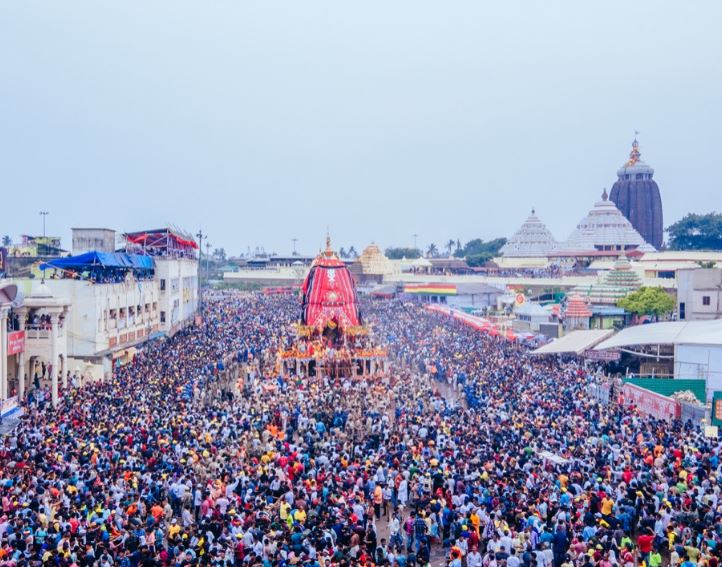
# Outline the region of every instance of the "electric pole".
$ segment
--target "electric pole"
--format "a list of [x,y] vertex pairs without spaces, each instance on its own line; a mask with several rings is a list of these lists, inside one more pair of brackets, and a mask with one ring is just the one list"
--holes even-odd
[[297,255],[296,244],[298,240],[297,238],[292,238],[293,248],[292,255],[295,256]]
[[43,230],[43,239],[45,239],[46,235],[46,216],[50,213],[47,211],[40,211],[40,213],[38,213],[42,216]]
[[202,283],[201,279],[202,275],[202,241],[205,236],[200,229],[196,235],[199,241],[199,245],[198,248],[199,252],[198,265],[198,310],[200,315],[203,316],[203,306],[202,287]]
[[418,234],[416,233],[413,234],[414,242],[414,250],[418,250],[417,243]]

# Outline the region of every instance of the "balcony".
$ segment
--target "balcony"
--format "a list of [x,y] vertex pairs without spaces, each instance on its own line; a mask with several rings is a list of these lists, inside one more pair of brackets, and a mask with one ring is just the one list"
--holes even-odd
[[[26,332],[26,340],[49,340],[52,333],[50,327],[45,325],[27,325],[25,330]],[[57,331],[57,335],[59,338],[64,336],[64,327],[58,327]]]

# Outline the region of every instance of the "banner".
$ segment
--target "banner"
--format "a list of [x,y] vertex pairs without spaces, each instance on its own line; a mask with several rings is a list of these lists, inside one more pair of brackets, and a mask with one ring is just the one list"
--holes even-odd
[[16,331],[8,333],[7,338],[7,355],[14,355],[25,351],[25,331]]
[[623,395],[625,405],[634,404],[641,412],[656,418],[670,420],[680,417],[680,406],[678,402],[673,399],[640,387],[628,383],[623,386]]

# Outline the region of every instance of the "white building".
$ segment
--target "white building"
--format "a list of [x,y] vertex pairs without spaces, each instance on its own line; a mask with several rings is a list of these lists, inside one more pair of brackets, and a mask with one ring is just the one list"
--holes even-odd
[[194,324],[199,304],[199,295],[198,246],[193,237],[179,230],[170,228],[163,228],[124,234],[127,252],[153,257],[155,264],[155,278],[158,283],[160,295],[159,302],[159,314],[160,330],[170,335],[189,325]]
[[637,232],[629,221],[608,197],[606,190],[604,190],[600,201],[596,202],[593,209],[579,223],[568,239],[559,245],[557,252],[562,251],[590,252],[597,251],[619,251],[638,250],[642,252],[653,252],[654,248],[644,240],[642,236]]
[[[66,279],[49,279],[45,281],[42,298],[46,303],[50,300],[61,303],[64,307],[61,327],[58,332],[64,344],[62,349],[67,361],[63,363],[63,378],[67,379],[67,371],[79,373],[87,377],[106,378],[110,376],[113,363],[119,359],[123,362],[132,357],[133,347],[160,330],[159,309],[160,294],[157,281],[153,279],[142,280],[129,277],[121,282],[93,282],[88,280]],[[40,300],[34,280],[25,280],[18,283],[27,296],[23,305],[29,321],[49,311]],[[28,352],[34,345],[40,349],[44,339],[49,338],[42,328],[32,328],[30,323],[26,335]],[[48,347],[33,354],[40,360],[50,360]]]
[[115,251],[116,231],[111,229],[101,228],[72,228],[72,255],[78,255],[93,251],[111,253]]
[[678,319],[687,321],[718,319],[722,319],[722,268],[697,268],[695,269],[681,269],[676,271],[678,314]]
[[156,257],[156,278],[159,289],[159,318],[160,330],[171,335],[184,327],[194,323],[198,308],[198,261],[194,258],[179,257]]
[[505,257],[526,258],[535,258],[540,257],[545,258],[559,245],[551,232],[535,213],[533,208],[531,214],[521,226],[500,250],[500,254]]

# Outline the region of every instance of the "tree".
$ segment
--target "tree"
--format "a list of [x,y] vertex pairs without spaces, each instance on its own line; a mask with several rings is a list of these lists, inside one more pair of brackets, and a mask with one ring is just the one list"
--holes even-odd
[[499,238],[486,242],[479,238],[468,241],[463,247],[457,249],[454,255],[460,258],[469,258],[473,256],[484,256],[489,255],[490,258],[498,255],[500,249],[506,242],[506,238]]
[[224,248],[216,248],[213,252],[213,257],[216,261],[221,262],[225,262],[226,260],[226,253]]
[[2,238],[2,246],[4,246],[6,247],[11,245],[12,244],[12,240],[10,236],[8,235],[4,235]]
[[722,250],[722,214],[713,212],[706,214],[698,214],[690,213],[667,228],[669,239],[669,248],[675,250]]
[[469,267],[481,267],[496,256],[494,254],[487,252],[486,253],[476,254],[465,257],[466,262]]
[[432,243],[431,243],[427,249],[427,257],[431,257],[433,258],[438,257],[439,253],[436,244]]
[[405,258],[408,259],[417,259],[421,257],[421,252],[418,248],[402,247],[390,247],[385,250],[385,255],[390,259],[396,260]]
[[450,258],[452,254],[452,250],[457,242],[453,239],[451,239],[446,243],[446,247],[448,254]]
[[348,254],[344,247],[341,247],[339,251],[339,254],[340,258],[344,259],[348,258]]
[[351,245],[348,251],[348,257],[350,258],[354,258],[354,259],[358,258],[358,254],[354,246],[352,245]]
[[675,308],[676,304],[675,300],[661,288],[657,287],[642,287],[623,298],[618,301],[617,305],[625,310],[638,315],[644,315],[653,316],[657,319],[662,315],[668,314]]

